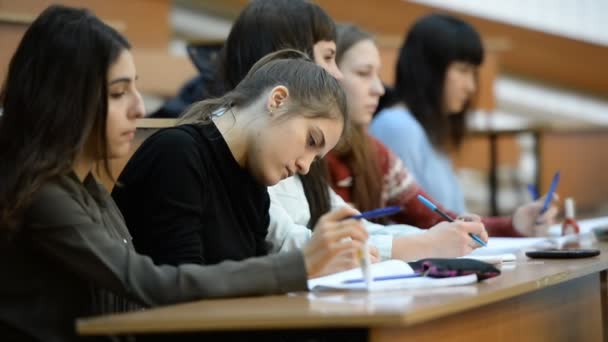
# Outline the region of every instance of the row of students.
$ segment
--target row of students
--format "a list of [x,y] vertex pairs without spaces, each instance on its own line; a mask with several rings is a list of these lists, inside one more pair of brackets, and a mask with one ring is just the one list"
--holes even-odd
[[[135,70],[127,41],[88,12],[54,6],[43,13],[28,30],[13,59],[2,97],[4,113],[0,126],[2,160],[15,161],[1,170],[5,188],[0,189],[4,243],[3,271],[21,269],[13,279],[0,285],[2,297],[23,299],[0,309],[0,320],[6,330],[38,336],[72,336],[74,317],[207,297],[276,293],[305,289],[305,278],[355,266],[355,253],[368,236],[365,224],[384,257],[412,258],[463,255],[476,246],[466,233],[477,233],[487,240],[484,225],[472,215],[473,222],[439,223],[426,233],[411,227],[378,225],[346,219],[358,211],[347,207],[329,209],[340,202],[323,177],[323,157],[342,139],[344,130],[352,129],[355,137],[368,137],[362,124],[349,125],[349,117],[359,113],[345,109],[356,98],[357,68],[349,69],[348,52],[359,40],[345,46],[339,62],[345,75],[335,65],[335,28],[332,20],[317,6],[304,1],[258,0],[249,4],[236,22],[227,41],[213,91],[219,97],[193,105],[178,127],[162,130],[147,140],[128,163],[113,194],[127,222],[126,228],[113,202],[91,176],[91,167],[98,159],[107,171],[108,159],[128,154],[135,119],[142,116],[142,102],[135,86]],[[299,224],[279,196],[270,197],[265,187],[295,180],[295,173],[302,175],[291,194],[302,198],[301,207],[309,204],[308,221]],[[271,238],[277,230],[303,249],[268,257],[268,243],[285,246],[284,240]],[[46,303],[35,319],[26,321],[19,315],[41,302]],[[63,306],[53,322],[44,321],[68,296],[75,297],[75,306]],[[27,277],[42,268],[40,285],[24,287]],[[269,53],[288,46],[313,55],[316,64],[294,51]],[[378,94],[377,66],[373,64],[369,74]],[[59,42],[48,38],[50,34],[58,38],[80,35],[81,39]],[[246,43],[267,47],[241,54]],[[51,136],[65,126],[71,129],[63,136]],[[412,184],[404,170],[401,186]],[[95,68],[85,68],[81,62],[96,61]],[[65,67],[74,65],[69,77],[63,77]],[[29,52],[43,40],[46,48]],[[371,39],[364,39],[371,50],[375,48]],[[416,215],[405,204],[405,215]],[[277,217],[275,207],[288,214]],[[80,85],[76,95],[69,84]],[[295,21],[299,30],[288,31]],[[422,234],[401,236],[404,231]],[[28,140],[27,149],[17,144]],[[214,264],[202,268],[191,264]]]
[[[455,211],[447,204],[448,211],[443,208],[442,194],[451,192],[449,183],[457,183],[450,168],[442,168],[435,164],[440,152],[433,152],[430,145],[421,147],[429,138],[416,131],[417,123],[405,123],[397,118],[400,114],[388,114],[383,110],[372,122],[372,116],[384,90],[379,78],[380,61],[378,49],[368,35],[350,26],[342,31],[338,38],[337,62],[344,75],[342,83],[349,99],[349,112],[354,133],[327,156],[332,187],[345,200],[354,204],[359,210],[367,210],[388,205],[399,205],[405,210],[393,217],[393,221],[427,228],[443,220],[417,200],[417,195],[421,194],[428,198],[435,198],[435,194],[439,194],[441,199],[434,201],[453,217],[465,211],[461,204]],[[479,36],[471,26],[457,19],[438,15],[431,15],[423,18],[414,25],[403,46],[396,71],[397,86],[394,93],[404,92],[416,99],[433,94],[434,103],[443,108],[450,108],[447,113],[458,112],[456,121],[451,121],[446,113],[426,112],[420,115],[426,121],[441,123],[442,129],[427,129],[438,139],[447,144],[453,136],[454,144],[462,142],[464,132],[464,116],[475,90],[477,69],[483,56],[483,50]],[[543,233],[550,225],[557,211],[555,207],[539,217],[542,201],[538,200],[518,208],[512,217],[485,217],[481,219],[491,236],[528,236]],[[391,149],[367,133],[370,122],[378,136],[391,135]],[[405,74],[404,70],[421,74],[432,74],[428,78]],[[401,102],[395,111],[405,111],[406,103]],[[402,148],[397,156],[392,150],[395,145]],[[443,44],[433,41],[448,39],[451,44]],[[432,192],[426,193],[426,184],[432,184]],[[435,80],[432,86],[425,83],[429,78]],[[419,173],[410,172],[411,164]],[[446,154],[441,154],[441,159],[447,162]],[[448,182],[442,188],[436,185]],[[393,120],[387,120],[388,115],[392,115]],[[403,154],[410,158],[401,159]]]
[[[150,258],[136,252],[122,217],[110,196],[93,177],[94,164],[107,172],[109,159],[122,157],[128,153],[135,129],[135,120],[143,116],[142,100],[136,86],[137,73],[127,40],[88,11],[52,5],[34,21],[24,35],[11,61],[1,97],[3,112],[0,123],[0,204],[0,271],[3,275],[0,284],[0,334],[6,339],[60,341],[76,339],[74,320],[79,317],[213,297],[268,294],[305,290],[307,277],[318,272],[338,255],[359,250],[367,238],[367,232],[357,220],[341,220],[339,224],[319,227],[308,244],[301,250],[239,261],[228,261],[206,266],[190,264],[156,266]],[[325,154],[338,141],[347,120],[344,93],[334,78],[299,52],[281,52],[259,61],[236,88],[217,100],[200,103],[194,110],[192,120],[202,119],[205,123],[183,127],[158,136],[175,135],[177,142],[195,140],[200,144],[188,147],[188,151],[212,153],[194,162],[207,165],[196,172],[226,171],[228,176],[244,177],[253,201],[264,197],[264,188],[248,179],[254,176],[272,183],[287,175],[281,163],[283,158],[305,157],[307,164],[316,156]],[[318,127],[325,138],[312,145],[301,125]],[[357,213],[353,209],[345,208],[324,216],[321,220],[335,221]],[[270,136],[289,139],[289,145],[271,141]],[[213,197],[206,204],[225,211]],[[315,116],[310,115],[310,107],[319,109]],[[247,170],[237,170],[243,162]],[[260,211],[260,222],[267,215]]]
[[[219,159],[212,165],[220,170],[216,175],[207,175],[209,167],[199,161],[213,153],[198,150],[191,132],[176,133],[181,127],[162,131],[148,139],[131,159],[123,171],[113,194],[131,230],[138,251],[151,256],[156,262],[176,265],[187,262],[214,263],[227,259],[239,260],[244,258],[302,246],[317,225],[317,218],[331,209],[333,195],[323,174],[325,167],[323,158],[314,163],[301,154],[280,161],[286,175],[301,174],[301,188],[292,178],[279,185],[283,190],[269,199],[265,191],[256,185],[273,185],[279,181],[267,179],[243,160],[237,163],[246,173],[238,174],[222,169],[226,164]],[[367,225],[374,244],[383,258],[415,258],[434,256],[461,256],[477,246],[468,236],[468,232],[486,237],[484,226],[477,221],[446,223],[416,201],[415,195],[423,192],[396,157],[380,143],[370,138],[366,132],[369,119],[362,121],[360,111],[366,111],[369,118],[382,92],[374,89],[363,109],[356,103],[351,103],[349,115],[358,118],[352,126],[352,138],[343,141],[338,151],[329,154],[330,171],[346,170],[347,179],[356,173],[363,176],[354,178],[351,186],[344,186],[344,179],[332,177],[331,186],[349,201],[351,193],[360,195],[352,201],[358,209],[370,209],[387,204],[401,205],[405,212],[396,218],[400,223],[411,224],[421,228],[437,227],[430,235],[395,237],[412,231],[411,227]],[[357,81],[355,72],[347,80],[335,65],[335,27],[332,20],[318,6],[302,1],[271,0],[253,2],[246,7],[235,22],[222,52],[213,90],[219,96],[236,85],[255,62],[265,54],[287,46],[312,53],[316,62],[345,84],[348,91],[356,92],[367,85],[349,86],[348,80]],[[497,235],[518,235],[509,218],[485,218],[484,223]],[[306,127],[306,135],[313,150],[326,135],[325,127]],[[375,67],[369,74],[377,89],[382,87],[377,74],[379,60],[376,46],[368,39],[367,49],[376,56]],[[231,116],[238,136],[246,138],[247,151],[258,148],[256,141],[240,132],[237,118]],[[535,210],[526,210],[524,225],[535,225]],[[351,255],[341,267],[324,270],[329,273],[357,263]],[[357,41],[353,38],[352,45],[342,44],[345,57]],[[321,224],[338,225],[342,217],[336,216],[336,222],[319,221]],[[290,32],[293,21],[298,23],[297,35]],[[361,94],[351,94],[351,102],[362,98]],[[307,203],[310,213],[301,214]],[[539,202],[526,207],[540,208]],[[285,183],[292,184],[291,188],[285,189]],[[273,247],[265,245],[264,237]]]
[[[400,223],[425,228],[440,225],[441,219],[415,199],[417,194],[427,195],[397,156],[384,145],[367,134],[367,129],[379,98],[385,92],[378,75],[380,64],[379,53],[370,36],[351,26],[340,30],[337,53],[338,63],[341,71],[340,78],[349,98],[349,114],[353,123],[352,134],[327,156],[332,188],[343,198],[362,211],[388,205],[401,205],[404,211],[392,219]],[[285,180],[270,189],[272,199],[271,214],[279,222],[285,217],[291,218],[293,225],[282,225],[276,222],[270,227],[269,239],[285,251],[301,245],[311,233],[310,228],[314,223],[314,210],[311,204],[327,203],[321,212],[345,203],[331,192],[325,195],[320,191],[313,192],[312,200],[305,181],[322,176],[313,173]],[[402,226],[392,225],[370,231],[383,257],[414,258],[425,256],[459,256],[470,252],[475,246],[466,235],[476,227],[461,227],[457,233],[450,229],[432,230],[437,235],[410,236],[406,238],[393,239],[391,235],[398,236],[412,231]],[[537,201],[518,208],[513,217],[486,217],[481,219],[490,233],[496,236],[521,236],[542,234],[554,220],[557,210],[554,206],[546,213],[539,217],[541,202]],[[467,42],[460,39],[453,43],[467,46]],[[475,35],[477,46],[481,49],[481,41]],[[418,55],[425,55],[425,51],[418,51]],[[466,94],[465,101],[473,94]],[[323,200],[322,196],[327,196],[330,200]],[[457,213],[450,212],[455,218]],[[459,61],[453,57],[452,62]]]

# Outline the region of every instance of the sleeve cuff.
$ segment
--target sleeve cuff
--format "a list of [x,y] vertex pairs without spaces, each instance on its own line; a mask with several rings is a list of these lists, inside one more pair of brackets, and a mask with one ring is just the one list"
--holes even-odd
[[300,250],[296,250],[289,252],[281,253],[273,256],[279,292],[283,293],[299,291],[307,291],[307,274],[303,255]]

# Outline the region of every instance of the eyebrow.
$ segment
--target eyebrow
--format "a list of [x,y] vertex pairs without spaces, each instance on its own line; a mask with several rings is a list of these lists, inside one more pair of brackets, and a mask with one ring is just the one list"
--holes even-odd
[[[129,77],[123,77],[119,78],[112,80],[107,84],[110,85],[111,85],[124,82],[124,83],[128,83],[132,82],[132,79]],[[136,76],[135,79],[136,81],[138,78],[138,76]]]

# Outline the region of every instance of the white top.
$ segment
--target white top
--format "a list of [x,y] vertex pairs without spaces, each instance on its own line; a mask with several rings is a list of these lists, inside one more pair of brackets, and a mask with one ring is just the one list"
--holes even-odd
[[[272,245],[270,251],[272,253],[287,251],[302,247],[311,237],[312,232],[307,226],[310,219],[310,211],[301,181],[297,175],[286,179],[273,186],[268,188],[271,202],[270,207],[270,223],[266,240]],[[369,243],[379,249],[381,260],[390,259],[392,254],[392,243],[393,237],[424,232],[424,230],[407,225],[382,225],[363,220],[370,236]],[[329,188],[331,208],[334,209],[348,205],[344,200],[331,189]]]

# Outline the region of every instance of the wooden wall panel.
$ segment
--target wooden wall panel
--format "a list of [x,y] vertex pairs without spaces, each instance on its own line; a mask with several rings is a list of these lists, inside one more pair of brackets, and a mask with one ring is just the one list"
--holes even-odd
[[556,170],[561,170],[561,175],[558,191],[562,198],[573,196],[579,208],[595,208],[599,206],[608,204],[608,130],[598,130],[596,131],[562,132],[547,132],[542,135],[541,146],[541,190],[546,191]]
[[[605,62],[608,58],[608,48],[594,44],[575,40],[468,15],[442,10],[442,12],[451,13],[473,24],[481,33],[484,38],[497,37],[505,38],[509,43],[510,49],[501,54],[501,66],[504,70],[569,88],[573,88],[608,97],[608,71],[605,67]],[[400,0],[357,0],[345,1],[319,0],[315,2],[321,6],[336,20],[356,23],[371,31],[382,34],[397,35],[402,38],[417,18],[439,10],[433,7]]]
[[[148,69],[147,64],[143,65],[143,69],[160,70],[171,70],[170,67],[177,68],[174,74],[170,75],[166,82],[149,86],[152,90],[160,89],[165,92],[159,95],[172,95],[186,78],[194,74],[194,69],[186,58],[181,59],[187,64],[174,63],[174,59],[168,56],[168,45],[170,36],[169,19],[170,0],[131,0],[127,1],[115,0],[65,0],[61,1],[45,0],[0,0],[0,17],[23,16],[31,21],[45,8],[50,4],[57,3],[73,6],[90,8],[101,18],[116,28],[124,34],[135,48],[155,52],[141,54],[143,63],[151,59],[160,62]],[[21,24],[9,23],[0,21],[0,79],[4,80],[9,61],[27,27],[27,21]],[[172,91],[165,89],[164,84],[170,84]],[[176,77],[182,77],[177,81],[169,82]],[[158,60],[160,54],[164,59]],[[149,78],[154,78],[151,72]]]

